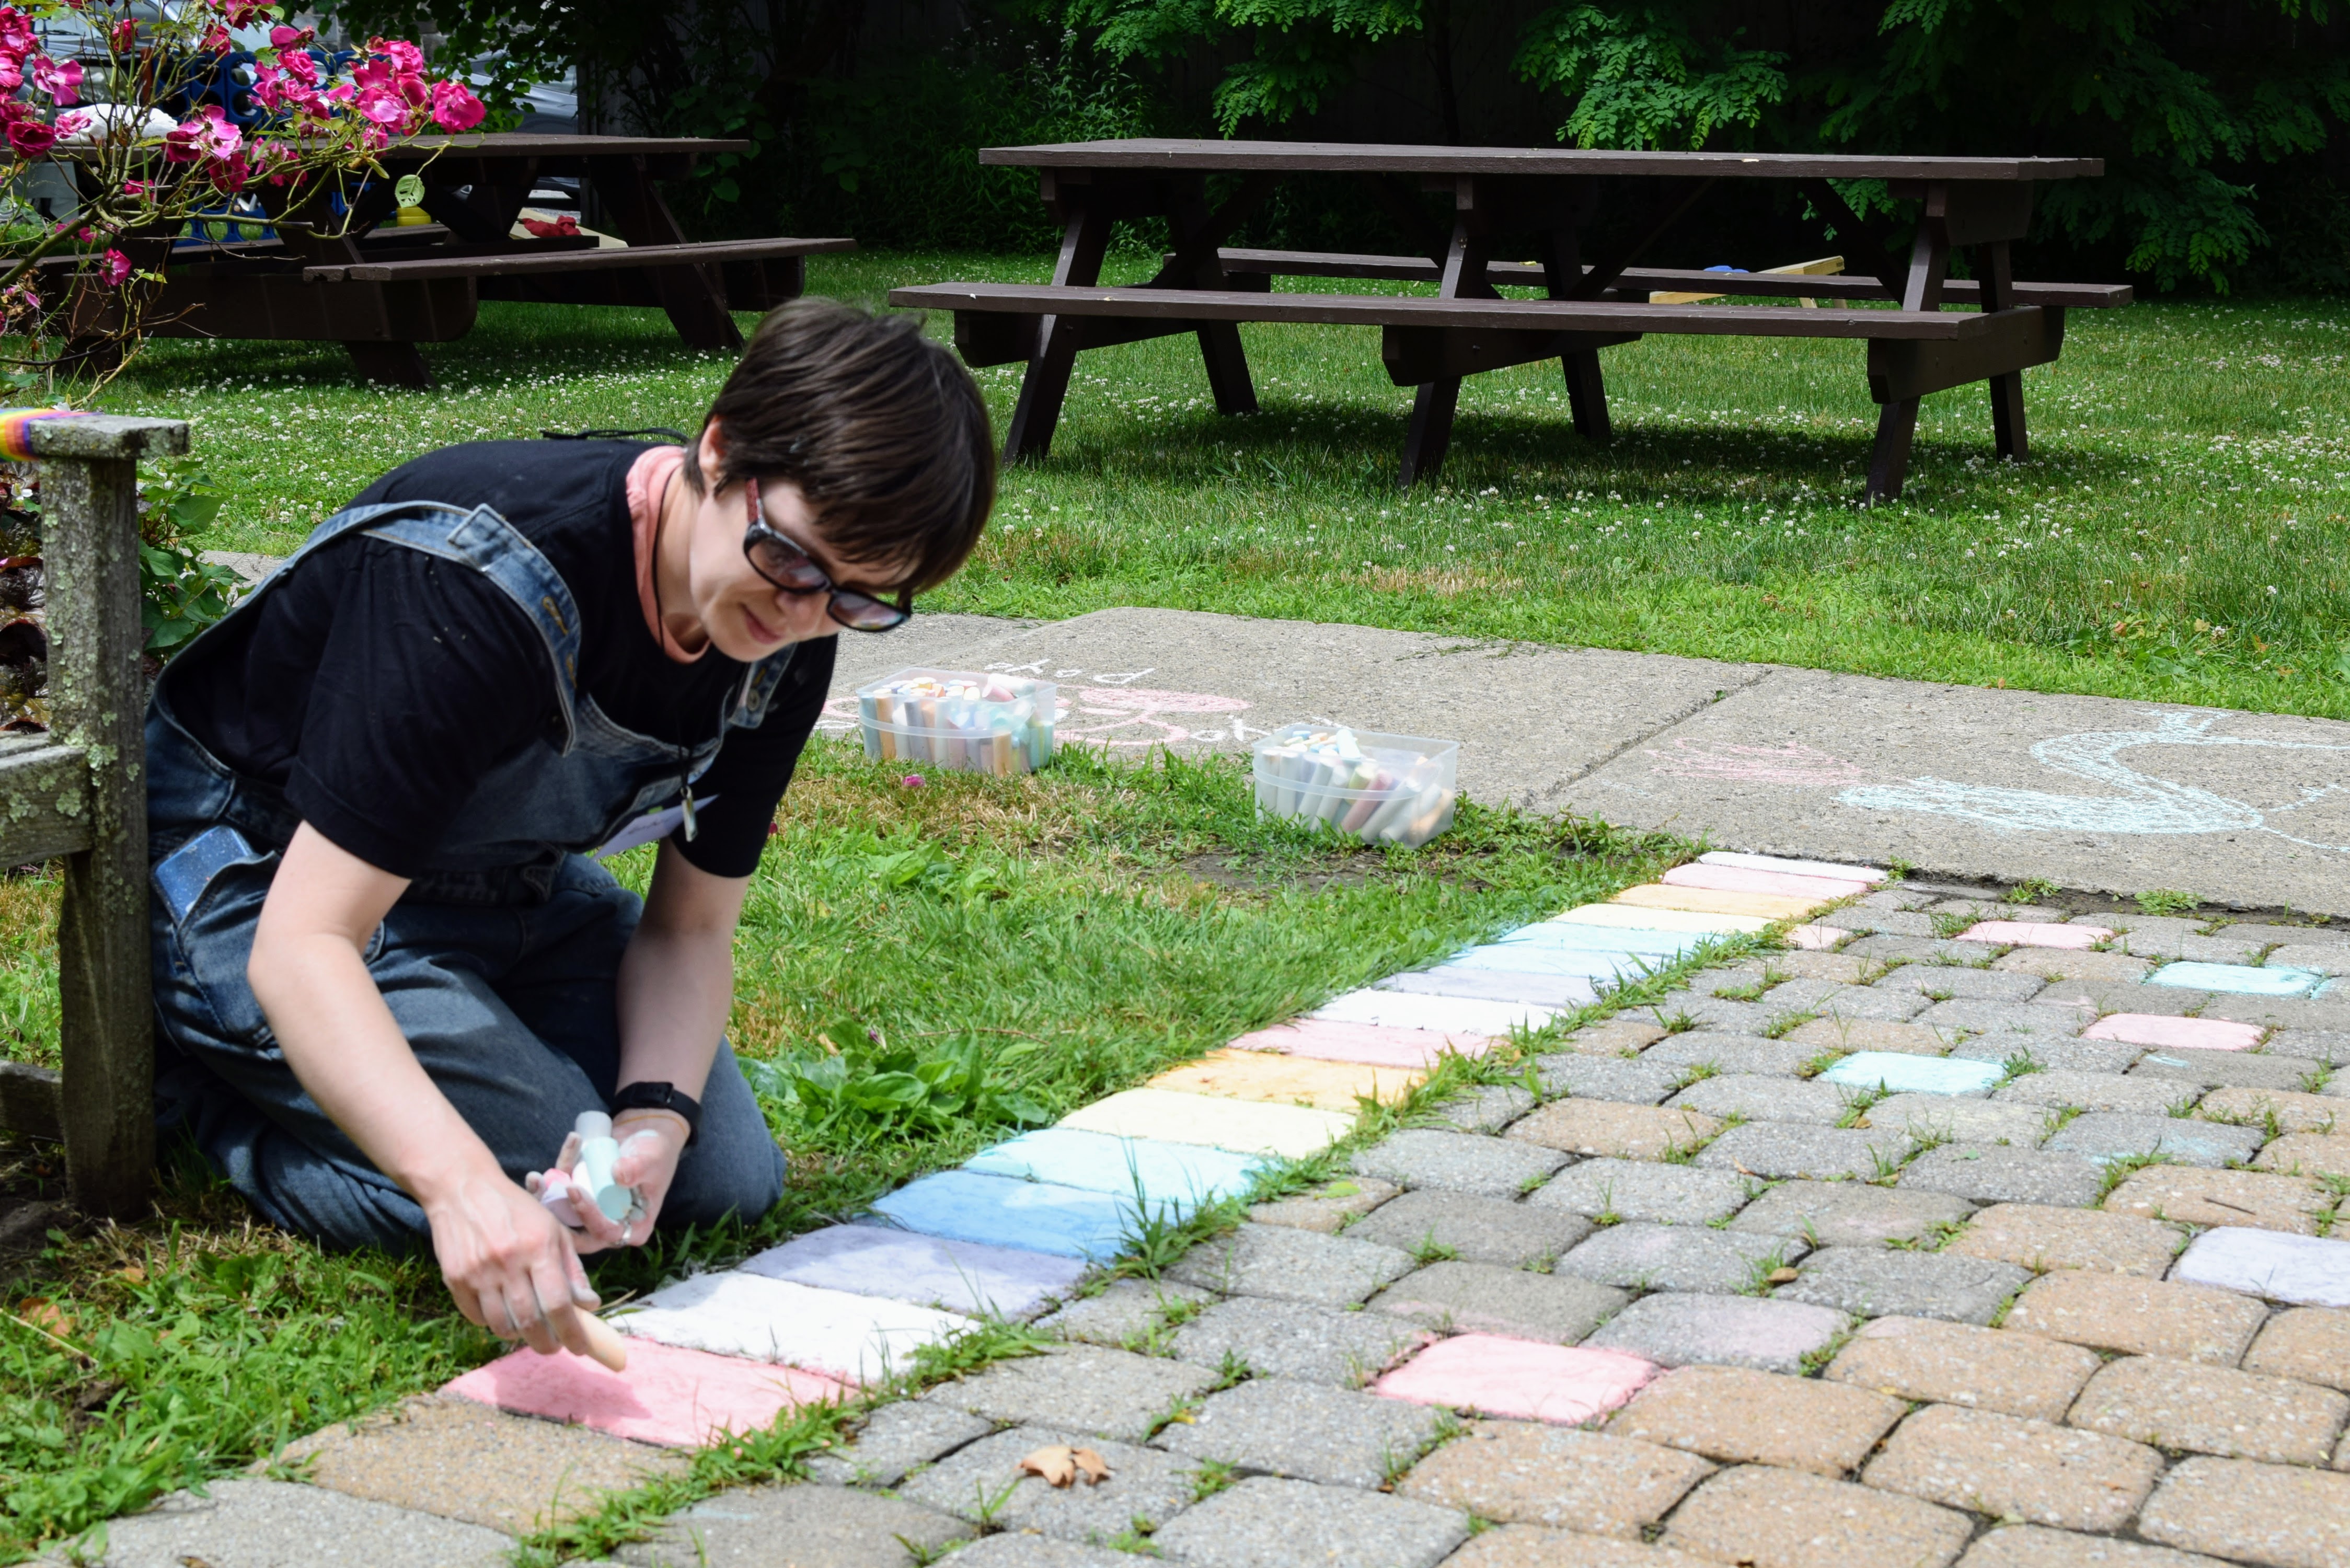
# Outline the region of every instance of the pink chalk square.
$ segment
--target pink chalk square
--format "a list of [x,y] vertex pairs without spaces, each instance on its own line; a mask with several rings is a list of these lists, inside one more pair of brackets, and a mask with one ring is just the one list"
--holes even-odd
[[1872,884],[1860,881],[1707,864],[1700,861],[1672,867],[1659,879],[1669,885],[1724,891],[1745,892],[1814,898],[1825,902],[1867,891]]
[[1492,1039],[1471,1033],[1405,1028],[1305,1018],[1291,1023],[1247,1033],[1229,1043],[1233,1049],[1281,1052],[1292,1055],[1373,1065],[1416,1068],[1432,1065],[1447,1051],[1464,1056],[1481,1056],[1492,1048]]
[[2234,1051],[2247,1050],[2259,1044],[2264,1032],[2260,1026],[2243,1023],[2158,1015],[2116,1013],[2102,1018],[2084,1031],[2084,1038],[2124,1042],[2160,1048]]
[[1785,940],[1794,948],[1810,950],[1833,950],[1854,934],[1850,931],[1838,928],[1811,924],[1801,924],[1789,929]]
[[2086,950],[2116,935],[2112,929],[2092,925],[1988,920],[1978,922],[1959,934],[1955,940],[2049,949]]
[[525,1347],[450,1382],[442,1391],[519,1414],[585,1425],[620,1437],[665,1446],[700,1447],[724,1433],[764,1429],[784,1411],[808,1404],[845,1400],[855,1392],[850,1385],[801,1370],[632,1340],[624,1374],[565,1352],[545,1356]]
[[1373,1384],[1371,1391],[1382,1397],[1422,1404],[1472,1409],[1489,1415],[1574,1425],[1621,1407],[1661,1371],[1645,1358],[1621,1351],[1575,1348],[1471,1333],[1441,1340]]

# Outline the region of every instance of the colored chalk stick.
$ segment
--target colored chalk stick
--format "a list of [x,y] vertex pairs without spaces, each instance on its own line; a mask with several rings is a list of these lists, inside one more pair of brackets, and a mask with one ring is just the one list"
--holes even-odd
[[784,1411],[806,1405],[846,1401],[855,1391],[837,1380],[790,1367],[639,1342],[630,1345],[627,1370],[619,1374],[567,1352],[543,1356],[525,1347],[445,1384],[442,1392],[522,1415],[588,1426],[626,1438],[665,1446],[692,1447],[718,1441],[724,1434],[764,1430]]
[[1359,1023],[1394,1028],[1426,1029],[1494,1036],[1507,1034],[1513,1027],[1540,1028],[1557,1014],[1554,1008],[1517,1002],[1418,995],[1393,990],[1366,988],[1336,997],[1306,1016],[1316,1021]]
[[2005,1075],[1998,1064],[1884,1052],[1857,1052],[1839,1059],[1820,1075],[1822,1080],[1855,1088],[1883,1089],[1891,1093],[1921,1093],[1951,1096],[1982,1096]]
[[2206,1231],[2189,1247],[2168,1276],[2176,1281],[2215,1285],[2274,1301],[2304,1305],[2350,1307],[2350,1241],[2315,1238],[2247,1227],[2220,1227]]
[[1312,1106],[1334,1112],[1355,1113],[1362,1097],[1389,1104],[1402,1099],[1427,1076],[1426,1072],[1298,1057],[1277,1053],[1225,1048],[1152,1079],[1149,1087],[1191,1095]]
[[1626,888],[1609,901],[1625,907],[1676,910],[1691,913],[1752,916],[1773,921],[1798,919],[1821,909],[1827,900],[1763,893],[1729,891],[1660,884],[1646,884]]
[[1773,921],[1755,916],[1721,915],[1655,909],[1638,909],[1613,904],[1581,905],[1543,923],[1551,925],[1574,924],[1634,928],[1653,930],[1720,935],[1756,933],[1767,929]]
[[1666,872],[1660,879],[1670,885],[1721,890],[1777,894],[1826,902],[1867,891],[1873,884],[1855,879],[1825,877],[1700,862],[1676,867]]
[[2144,977],[2147,983],[2251,995],[2300,996],[2311,994],[2326,977],[2315,971],[2282,967],[2269,968],[2203,962],[2182,961],[2165,965]]
[[1832,950],[1852,937],[1853,933],[1840,928],[1810,924],[1803,924],[1790,928],[1785,935],[1790,948],[1809,950]]
[[1996,944],[2064,950],[2085,950],[2112,939],[2116,933],[2111,929],[2087,924],[1995,920],[1979,921],[1960,933],[1955,940]]
[[964,1163],[965,1170],[1032,1181],[1042,1181],[1131,1199],[1139,1192],[1153,1210],[1172,1199],[1188,1208],[1247,1192],[1261,1159],[1210,1147],[1105,1135],[1056,1127],[1027,1133],[985,1150]]
[[1276,1026],[1243,1035],[1229,1043],[1236,1049],[1268,1051],[1329,1060],[1408,1068],[1431,1066],[1447,1053],[1471,1057],[1483,1054],[1493,1045],[1491,1037],[1464,1032],[1387,1028],[1375,1025],[1303,1019],[1293,1024]]
[[1133,1201],[1082,1189],[951,1169],[920,1178],[873,1204],[874,1222],[941,1238],[1032,1250],[1093,1262],[1107,1261],[1121,1251],[1135,1222]]
[[2227,1021],[2147,1014],[2116,1013],[2099,1019],[2084,1031],[2083,1037],[2142,1044],[2159,1048],[2233,1051],[2247,1050],[2260,1044],[2264,1031],[2258,1025]]
[[1031,1251],[960,1241],[871,1226],[835,1225],[806,1234],[752,1257],[740,1266],[743,1272],[801,1284],[939,1307],[966,1314],[1026,1317],[1052,1299],[1066,1296],[1087,1270],[1083,1261]]
[[1354,1116],[1322,1109],[1208,1096],[1148,1088],[1118,1093],[1065,1117],[1059,1125],[1094,1132],[1207,1145],[1243,1153],[1259,1153],[1299,1159],[1318,1153],[1353,1130]]
[[966,1316],[886,1299],[798,1284],[737,1270],[692,1276],[653,1293],[636,1308],[616,1314],[612,1324],[623,1334],[678,1348],[788,1365],[849,1383],[874,1383],[906,1366],[914,1350],[974,1326]]
[[1759,855],[1716,851],[1700,856],[1700,864],[1730,867],[1877,885],[1889,879],[1889,872],[1858,865],[1830,863]]
[[1428,1405],[1470,1407],[1487,1415],[1575,1425],[1620,1407],[1659,1374],[1660,1367],[1642,1357],[1616,1350],[1574,1348],[1482,1334],[1465,1334],[1440,1340],[1375,1382],[1370,1391],[1382,1397]]
[[1434,996],[1519,1002],[1565,1011],[1587,1005],[1598,1000],[1598,989],[1590,977],[1543,975],[1457,968],[1448,963],[1428,970],[1399,973],[1374,982],[1374,989]]

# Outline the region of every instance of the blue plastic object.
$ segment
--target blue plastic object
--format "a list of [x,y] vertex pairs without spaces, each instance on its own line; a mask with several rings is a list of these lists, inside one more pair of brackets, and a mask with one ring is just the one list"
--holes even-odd
[[952,1169],[921,1178],[874,1204],[876,1221],[932,1236],[1105,1262],[1124,1251],[1134,1226],[1132,1201],[1068,1187]]
[[1028,1133],[980,1153],[962,1167],[968,1171],[1029,1181],[1049,1182],[1133,1200],[1139,1186],[1141,1200],[1154,1210],[1168,1203],[1189,1209],[1217,1199],[1245,1194],[1260,1161],[1250,1157],[1208,1147],[1119,1137],[1076,1129],[1054,1127]]
[[2313,971],[2279,967],[2274,968],[2201,962],[2183,961],[2167,964],[2146,976],[2146,983],[2242,994],[2285,997],[2312,995],[2327,977]]
[[1970,1095],[1985,1092],[2004,1075],[2002,1065],[1991,1063],[1883,1052],[1860,1052],[1841,1058],[1819,1075],[1825,1081],[1854,1088],[1882,1088],[1890,1093]]

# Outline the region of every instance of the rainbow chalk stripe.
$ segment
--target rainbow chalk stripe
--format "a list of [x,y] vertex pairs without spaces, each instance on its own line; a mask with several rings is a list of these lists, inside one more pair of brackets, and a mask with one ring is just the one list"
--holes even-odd
[[[1131,1243],[1140,1210],[1176,1220],[1201,1203],[1243,1189],[1264,1158],[1312,1156],[1354,1130],[1360,1097],[1396,1098],[1423,1079],[1444,1053],[1481,1055],[1515,1027],[1534,1026],[1709,941],[1803,918],[1886,879],[1873,868],[1717,853],[1602,905],[1584,906],[1456,953],[1434,968],[1389,977],[1290,1023],[1245,1033],[1207,1057],[1073,1112],[1056,1127],[1019,1137],[891,1192],[862,1220],[803,1235],[729,1272],[675,1283],[617,1322],[645,1358],[618,1376],[587,1361],[521,1351],[450,1384],[447,1392],[659,1442],[689,1445],[801,1402],[843,1397],[983,1310],[1032,1318],[1067,1295],[1090,1267],[1112,1261]],[[1376,1395],[1573,1423],[1620,1405],[1659,1371],[1638,1356],[1470,1334],[1416,1344],[1409,1360],[1372,1386]],[[1903,1056],[1860,1065],[1928,1092],[1980,1093],[1978,1079],[1908,1083],[1919,1064]],[[1829,948],[1850,934],[1829,927],[1794,926],[1797,946]]]
[[17,462],[31,461],[34,456],[29,441],[29,428],[34,421],[61,418],[88,417],[86,411],[57,407],[47,409],[15,408],[0,410],[0,459]]

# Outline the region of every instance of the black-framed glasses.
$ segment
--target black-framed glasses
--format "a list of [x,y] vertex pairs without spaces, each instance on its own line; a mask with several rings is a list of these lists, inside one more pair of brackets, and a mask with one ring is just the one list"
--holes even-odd
[[806,551],[765,523],[759,483],[754,479],[744,483],[748,523],[743,544],[744,556],[756,572],[775,587],[795,596],[828,593],[827,614],[839,625],[863,632],[882,632],[902,626],[911,618],[910,593],[902,593],[895,605],[863,592],[837,586]]

